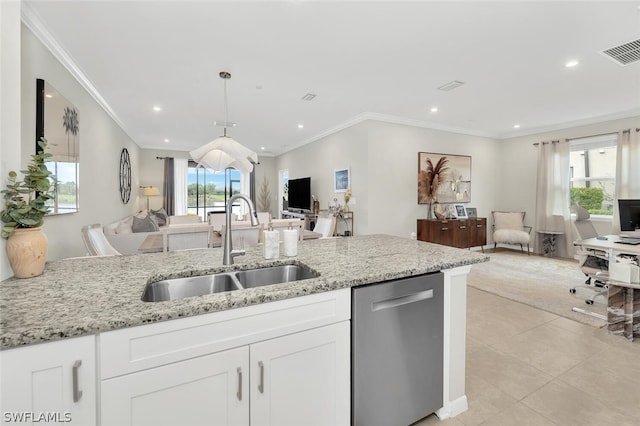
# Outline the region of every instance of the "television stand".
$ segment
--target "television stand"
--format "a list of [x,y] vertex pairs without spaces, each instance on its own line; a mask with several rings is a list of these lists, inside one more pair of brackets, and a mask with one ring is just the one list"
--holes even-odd
[[315,222],[315,216],[312,212],[306,213],[304,211],[300,212],[296,212],[287,210],[280,211],[283,219],[289,218],[293,218],[304,219],[305,223],[305,229],[311,230]]

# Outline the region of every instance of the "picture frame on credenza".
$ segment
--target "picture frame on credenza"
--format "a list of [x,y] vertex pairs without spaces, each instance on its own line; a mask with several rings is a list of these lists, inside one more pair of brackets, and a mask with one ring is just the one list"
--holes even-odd
[[455,218],[460,219],[467,219],[469,218],[465,206],[462,204],[453,204],[453,214]]

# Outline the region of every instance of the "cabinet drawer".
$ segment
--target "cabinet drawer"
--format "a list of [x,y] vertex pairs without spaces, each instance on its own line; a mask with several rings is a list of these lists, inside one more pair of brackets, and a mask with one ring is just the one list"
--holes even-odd
[[100,334],[100,366],[102,379],[113,377],[232,348],[304,330],[350,319],[350,288],[339,290],[213,313],[107,332]]

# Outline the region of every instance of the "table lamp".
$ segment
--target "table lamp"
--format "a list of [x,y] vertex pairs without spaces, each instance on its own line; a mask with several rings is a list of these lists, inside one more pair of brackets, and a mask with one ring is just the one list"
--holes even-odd
[[159,196],[160,194],[159,189],[155,187],[151,186],[146,186],[148,187],[142,187],[143,189],[143,195],[147,197],[147,211],[149,211],[149,197],[152,196]]

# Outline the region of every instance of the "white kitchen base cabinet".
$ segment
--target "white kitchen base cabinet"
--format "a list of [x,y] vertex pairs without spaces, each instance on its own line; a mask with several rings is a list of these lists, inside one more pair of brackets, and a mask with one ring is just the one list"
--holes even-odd
[[347,425],[349,421],[350,366],[349,361],[350,346],[349,321],[277,338],[235,349],[183,361],[102,381],[102,426],[122,426],[225,425],[242,426],[271,425],[275,426],[298,425]]
[[321,293],[208,314],[107,332],[100,334],[101,410],[101,426],[225,425],[322,426],[331,425],[348,426],[350,418],[350,288]]
[[2,424],[61,424],[87,426],[96,425],[96,391],[95,336],[87,336],[0,351],[0,363],[2,371],[1,390],[1,400]]
[[249,349],[245,347],[180,362],[103,381],[101,402],[103,426],[122,426],[229,425],[240,426],[249,424]]
[[251,345],[251,426],[304,426],[348,425],[350,421],[350,321],[340,323]]

